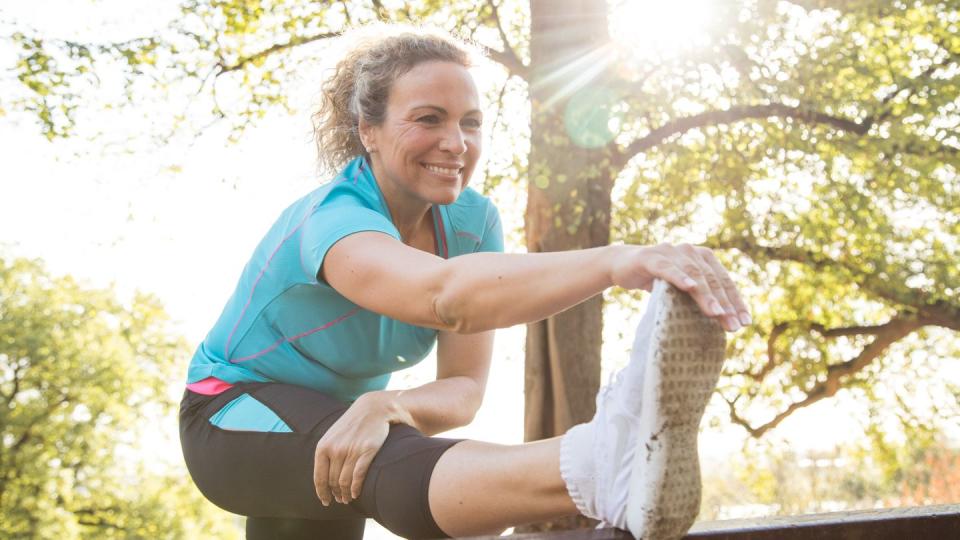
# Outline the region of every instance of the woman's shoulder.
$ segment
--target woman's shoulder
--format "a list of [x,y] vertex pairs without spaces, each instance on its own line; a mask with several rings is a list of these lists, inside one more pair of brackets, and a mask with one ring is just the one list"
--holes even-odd
[[310,195],[315,210],[325,207],[353,206],[366,208],[385,215],[387,213],[378,189],[374,181],[365,167],[365,163],[359,158],[350,162],[340,173],[317,188]]
[[463,191],[458,199],[452,204],[445,207],[450,223],[448,234],[455,238],[455,245],[459,246],[456,250],[458,254],[480,251],[502,251],[502,230],[500,222],[499,212],[491,199],[468,187]]
[[495,204],[490,198],[467,186],[461,193],[456,201],[446,207],[453,224],[459,228],[478,228],[482,231],[488,229],[491,221],[499,221],[499,213]]

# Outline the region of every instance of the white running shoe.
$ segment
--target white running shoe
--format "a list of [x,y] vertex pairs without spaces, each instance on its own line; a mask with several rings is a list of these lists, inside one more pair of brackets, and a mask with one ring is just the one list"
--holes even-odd
[[678,537],[688,529],[698,513],[700,492],[698,453],[696,443],[699,420],[718,378],[724,351],[724,334],[718,324],[705,316],[687,295],[658,280],[654,284],[647,309],[638,326],[630,361],[597,396],[597,411],[591,422],[573,427],[561,440],[561,473],[570,495],[580,512],[607,525],[629,530],[638,538],[653,540]]
[[725,353],[725,334],[719,323],[705,315],[690,296],[659,280],[654,286],[654,292],[660,289],[665,291],[662,299],[650,309],[656,310],[642,392],[642,404],[626,512],[626,524],[634,537],[652,540],[680,538],[690,528],[699,512],[701,489],[698,447],[699,424],[720,375]]
[[596,414],[590,422],[575,426],[566,433],[561,441],[561,473],[572,499],[582,514],[612,526],[627,530],[626,513],[631,473],[633,466],[642,401],[642,390],[650,340],[654,326],[655,307],[663,295],[663,287],[654,289],[645,313],[637,327],[634,346],[628,365],[611,377],[611,382],[600,390],[596,398]]

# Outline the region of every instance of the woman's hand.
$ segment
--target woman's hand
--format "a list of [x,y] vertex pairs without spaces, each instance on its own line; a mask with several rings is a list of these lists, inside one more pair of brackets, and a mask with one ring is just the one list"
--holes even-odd
[[728,272],[722,266],[709,248],[687,244],[660,244],[655,246],[618,246],[619,250],[613,261],[611,277],[614,284],[625,288],[651,290],[653,279],[660,278],[690,294],[707,316],[717,318],[724,330],[733,331],[751,323],[749,312]]
[[372,461],[387,437],[390,425],[387,415],[380,402],[370,394],[365,394],[352,404],[348,410],[331,426],[317,444],[315,452],[314,481],[316,492],[324,506],[328,506],[332,500],[346,504],[359,497],[365,476]]

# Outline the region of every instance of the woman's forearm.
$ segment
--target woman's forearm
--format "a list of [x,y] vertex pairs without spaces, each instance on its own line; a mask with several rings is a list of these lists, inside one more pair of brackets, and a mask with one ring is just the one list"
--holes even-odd
[[388,390],[372,392],[363,395],[357,400],[367,406],[379,407],[390,423],[403,423],[416,428],[428,436],[466,425],[472,420],[482,401],[482,388],[470,377],[459,376],[436,380],[418,387],[406,390]]
[[611,274],[612,259],[624,246],[605,246],[591,249],[560,252],[521,254],[479,253],[453,258],[446,262],[445,283],[436,299],[434,308],[438,318],[455,332],[470,333],[537,321],[569,308],[601,292],[612,285]]

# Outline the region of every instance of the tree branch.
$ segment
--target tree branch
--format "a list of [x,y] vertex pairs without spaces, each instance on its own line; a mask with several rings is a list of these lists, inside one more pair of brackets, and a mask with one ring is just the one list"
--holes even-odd
[[23,432],[14,444],[11,445],[11,454],[15,454],[25,443],[32,439],[32,434],[31,430],[40,422],[47,419],[62,405],[69,402],[72,397],[68,394],[64,394],[58,401],[50,406],[44,411],[31,420],[24,428]]
[[789,323],[778,323],[772,328],[767,341],[767,360],[758,372],[747,372],[746,375],[758,382],[762,381],[767,375],[781,363],[777,358],[775,344],[780,335],[789,327]]
[[382,3],[382,1],[378,0],[371,0],[374,10],[375,15],[379,21],[383,22],[387,20],[386,14],[386,10]]
[[343,32],[325,32],[327,33],[317,34],[312,36],[298,37],[291,38],[287,43],[277,44],[248,56],[242,57],[232,64],[228,65],[221,61],[216,64],[217,71],[216,76],[241,69],[248,63],[264,58],[276,53],[298,46],[317,41],[340,36]]
[[828,365],[826,378],[817,382],[805,391],[806,397],[799,401],[794,402],[770,420],[758,426],[754,426],[736,412],[735,401],[726,400],[730,409],[731,421],[743,427],[753,438],[758,438],[778,425],[797,410],[811,405],[823,399],[834,396],[852,376],[863,370],[879,357],[889,346],[929,323],[910,315],[900,315],[881,325],[873,326],[840,328],[828,330],[819,325],[818,332],[822,331],[823,335],[833,337],[844,335],[854,335],[857,328],[865,328],[866,333],[876,335],[875,339],[853,358],[838,364]]
[[[487,0],[487,4],[490,8],[491,12],[491,16],[496,26],[503,44],[504,49],[502,52],[489,49],[486,51],[491,57],[506,67],[512,75],[517,75],[526,80],[527,68],[520,59],[511,45],[503,28],[497,5],[491,0]],[[495,52],[502,56],[498,58],[494,58]]]
[[506,53],[502,51],[486,46],[482,44],[478,44],[487,56],[492,60],[502,65],[507,69],[511,76],[516,76],[528,81],[529,73],[528,66],[522,63],[516,55]]
[[[509,83],[509,78],[504,81],[500,89],[497,100],[497,113],[490,129],[490,133],[495,133],[502,119],[503,107],[503,98],[505,94],[505,91]],[[491,161],[486,159],[484,177],[490,178]]]
[[[893,111],[889,106],[891,102],[905,93],[907,101],[917,92],[917,87],[908,85],[902,85],[893,90],[883,97],[880,103],[879,112],[867,117],[864,121],[865,124],[870,125],[877,124],[889,118]],[[952,60],[952,56],[946,46],[941,45],[948,52],[947,57],[941,62],[932,63],[921,73],[912,80],[920,80],[928,78],[939,69],[948,67]]]
[[695,129],[715,125],[733,123],[752,118],[766,118],[775,117],[796,119],[807,123],[831,125],[839,129],[863,135],[868,132],[872,124],[836,117],[807,108],[790,106],[782,104],[767,104],[763,105],[742,106],[720,111],[710,111],[675,120],[653,130],[645,136],[634,141],[618,154],[617,164],[622,167],[636,155],[661,143],[668,138]]
[[714,249],[736,249],[755,257],[773,260],[798,262],[819,269],[831,268],[841,269],[852,276],[858,287],[892,303],[915,309],[918,315],[930,324],[960,331],[960,307],[943,300],[934,300],[929,293],[912,288],[906,293],[890,286],[890,278],[864,272],[861,267],[832,259],[822,254],[794,246],[765,246],[754,242],[747,238],[738,238],[733,240],[720,241],[712,239],[703,244]]

